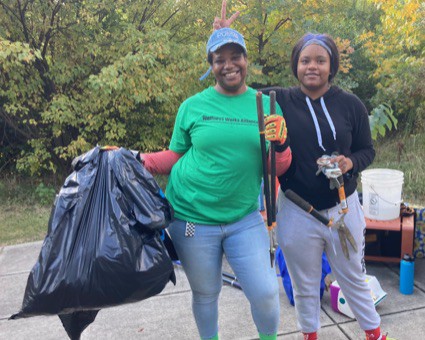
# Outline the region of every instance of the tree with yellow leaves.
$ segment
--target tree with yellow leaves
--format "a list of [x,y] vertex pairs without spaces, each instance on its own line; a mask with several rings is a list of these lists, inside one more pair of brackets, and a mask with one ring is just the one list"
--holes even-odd
[[377,93],[372,100],[376,105],[386,103],[393,108],[395,116],[399,117],[409,132],[422,131],[425,127],[425,35],[425,3],[420,0],[406,0],[402,1],[392,0],[373,0],[378,9],[382,11],[381,24],[376,32],[365,32],[360,38],[364,43],[369,56],[376,64],[376,68],[371,77],[377,81]]

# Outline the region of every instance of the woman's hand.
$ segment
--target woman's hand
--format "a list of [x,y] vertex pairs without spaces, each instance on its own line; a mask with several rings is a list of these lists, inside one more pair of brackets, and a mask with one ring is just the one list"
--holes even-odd
[[265,116],[265,138],[272,142],[277,142],[279,145],[283,145],[286,141],[287,137],[287,130],[286,123],[285,119],[281,116],[276,114]]
[[331,163],[338,163],[338,166],[342,173],[343,174],[347,173],[349,171],[353,168],[353,163],[350,158],[346,157],[343,155],[339,155],[331,159]]
[[226,10],[227,4],[226,0],[223,0],[222,3],[221,14],[221,18],[217,17],[215,17],[213,24],[213,29],[215,30],[227,27],[230,27],[231,25],[236,19],[239,16],[240,12],[238,11],[232,15],[229,19],[226,19]]

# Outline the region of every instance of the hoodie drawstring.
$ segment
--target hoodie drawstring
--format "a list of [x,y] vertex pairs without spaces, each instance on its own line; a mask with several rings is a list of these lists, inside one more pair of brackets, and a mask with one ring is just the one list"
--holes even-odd
[[[315,126],[317,138],[319,146],[324,150],[322,151],[326,151],[326,150],[323,146],[322,141],[322,137],[320,128],[315,112],[313,108],[310,100],[308,96],[306,96],[306,101],[310,111],[311,116],[313,120]],[[328,111],[325,104],[323,97],[321,97],[320,100],[321,105],[324,112],[329,125],[332,131],[334,140],[336,140],[336,132],[335,127]]]

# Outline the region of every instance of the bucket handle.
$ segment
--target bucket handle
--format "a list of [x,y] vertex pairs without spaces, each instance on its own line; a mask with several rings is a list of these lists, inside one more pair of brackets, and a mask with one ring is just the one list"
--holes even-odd
[[370,187],[372,190],[380,199],[389,204],[396,206],[401,204],[403,200],[401,200],[397,202],[391,202],[385,199],[380,195],[377,193],[372,184],[370,184]]

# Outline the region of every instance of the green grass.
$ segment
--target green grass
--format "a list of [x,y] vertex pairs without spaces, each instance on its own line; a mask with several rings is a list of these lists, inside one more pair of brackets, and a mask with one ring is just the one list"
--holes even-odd
[[[0,178],[0,246],[23,243],[43,239],[47,232],[48,222],[55,191],[57,192],[61,184],[55,184],[54,180],[46,179],[42,180],[30,178],[20,178],[13,175],[6,178]],[[403,197],[404,201],[421,207],[425,206],[425,134],[400,137],[393,135],[374,143],[377,153],[375,161],[369,168],[387,168],[400,170],[404,172]],[[160,186],[164,189],[167,181],[167,176],[158,176],[156,178]],[[361,185],[359,180],[359,190]]]
[[32,205],[2,204],[0,207],[0,246],[16,244],[45,239],[44,238],[47,232],[47,226],[51,208],[44,206]]
[[54,189],[50,186],[48,190],[44,185],[40,185],[40,180],[20,178],[16,176],[9,176],[0,180],[0,246],[22,243],[44,239],[47,232],[48,222],[54,197]]

